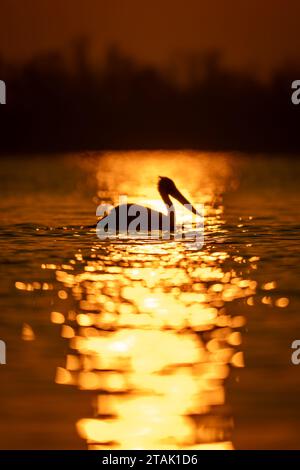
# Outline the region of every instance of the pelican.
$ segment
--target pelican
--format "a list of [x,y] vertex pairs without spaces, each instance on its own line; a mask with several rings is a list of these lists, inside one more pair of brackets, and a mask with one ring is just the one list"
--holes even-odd
[[158,191],[166,207],[167,215],[144,206],[133,204],[122,204],[113,208],[108,215],[102,218],[96,225],[98,236],[105,233],[113,231],[117,233],[124,232],[129,232],[134,233],[138,232],[161,231],[167,231],[174,234],[176,224],[175,219],[175,209],[170,197],[174,198],[195,215],[202,216],[182,194],[177,188],[174,182],[169,178],[160,176],[158,183]]

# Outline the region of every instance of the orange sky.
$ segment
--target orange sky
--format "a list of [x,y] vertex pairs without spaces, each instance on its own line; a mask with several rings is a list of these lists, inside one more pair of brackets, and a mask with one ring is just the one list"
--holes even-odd
[[254,71],[263,72],[280,63],[287,60],[300,58],[300,0],[295,0],[1,0],[0,39],[0,53],[5,59],[16,60],[26,60],[36,54],[53,48],[67,49],[76,37],[87,35],[91,41],[93,58],[98,56],[107,45],[114,43],[121,46],[123,50],[138,59],[160,65],[182,53],[217,48],[224,52],[224,59],[229,65],[247,67]]

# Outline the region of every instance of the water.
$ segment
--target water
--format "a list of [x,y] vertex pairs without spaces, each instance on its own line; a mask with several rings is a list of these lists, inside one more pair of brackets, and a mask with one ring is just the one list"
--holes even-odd
[[[1,365],[0,448],[141,448],[220,449],[243,448],[299,448],[298,429],[300,421],[300,368],[291,364],[291,342],[300,337],[299,302],[300,255],[299,248],[299,164],[296,158],[234,155],[207,155],[188,152],[127,153],[96,156],[50,156],[3,159],[0,173],[1,189],[1,309],[0,338],[7,344],[7,365]],[[99,241],[94,231],[81,227],[94,223],[97,204],[101,201],[115,203],[119,194],[162,210],[156,188],[157,175],[169,176],[192,202],[202,202],[205,207],[205,242],[203,248],[191,250],[184,241],[132,240],[120,237],[111,241]]]

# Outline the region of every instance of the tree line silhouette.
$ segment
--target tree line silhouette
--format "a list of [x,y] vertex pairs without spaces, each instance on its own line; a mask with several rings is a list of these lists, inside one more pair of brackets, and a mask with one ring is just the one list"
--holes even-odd
[[88,52],[83,41],[78,41],[74,50],[75,63],[70,68],[63,53],[50,52],[22,65],[12,65],[0,60],[0,78],[6,82],[7,94],[7,104],[0,107],[0,153],[48,152],[82,150],[120,149],[189,148],[208,150],[232,150],[254,152],[298,152],[300,148],[298,133],[300,109],[291,102],[291,82],[300,77],[300,64],[286,66],[274,71],[269,80],[263,81],[248,73],[229,69],[222,65],[221,55],[217,50],[182,59],[181,70],[185,71],[184,81],[180,79],[178,69],[174,66],[161,70],[138,63],[113,46],[107,50],[105,57],[98,66],[89,65]]

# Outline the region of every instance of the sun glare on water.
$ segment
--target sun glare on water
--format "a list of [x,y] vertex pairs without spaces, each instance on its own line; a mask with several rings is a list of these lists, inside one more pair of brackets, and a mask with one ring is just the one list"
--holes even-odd
[[[70,350],[64,366],[57,369],[56,383],[76,386],[82,390],[91,390],[95,395],[93,414],[76,422],[78,432],[91,449],[231,449],[232,417],[225,412],[226,399],[224,383],[230,371],[230,366],[243,367],[243,355],[240,349],[241,336],[238,330],[245,324],[242,316],[232,317],[227,310],[227,304],[235,299],[254,296],[256,287],[253,281],[240,279],[232,267],[225,267],[229,257],[226,251],[212,251],[209,247],[200,251],[187,251],[184,245],[174,241],[136,244],[117,242],[103,244],[95,239],[92,250],[86,254],[76,253],[65,268],[57,265],[56,274],[60,302],[75,300],[76,308],[69,311],[52,311],[51,320],[62,328],[61,335],[70,341]],[[205,204],[206,223],[212,232],[219,230],[222,225],[222,204],[218,197],[230,171],[222,161],[223,180],[214,177],[213,170],[208,164],[200,169],[193,155],[187,156],[184,172],[174,155],[144,155],[143,165],[139,153],[135,163],[132,157],[107,154],[100,162],[97,174],[99,188],[98,195],[115,203],[118,195],[128,195],[128,202],[135,202],[165,213],[165,207],[157,191],[157,173],[171,177],[188,199]],[[176,205],[177,215],[184,219],[184,212]],[[122,173],[115,171],[122,162]]]
[[[76,236],[76,250],[72,248],[60,263],[44,259],[40,269],[49,271],[48,281],[36,279],[32,282],[16,279],[15,288],[32,296],[38,290],[47,292],[51,298],[50,320],[68,346],[66,357],[57,364],[55,381],[60,387],[71,386],[92,397],[91,410],[74,423],[79,435],[91,449],[233,449],[234,417],[228,403],[226,382],[236,367],[236,379],[247,364],[243,352],[243,339],[246,323],[244,312],[259,304],[283,312],[291,302],[284,292],[277,294],[278,282],[268,278],[259,287],[253,277],[261,262],[254,245],[248,252],[247,222],[237,216],[236,231],[232,230],[232,221],[227,222],[222,194],[236,185],[230,158],[216,157],[188,152],[183,156],[177,152],[130,152],[104,155],[90,163],[84,162],[84,168],[92,170],[98,182],[97,193],[93,199],[97,204],[103,201],[116,205],[120,196],[126,196],[129,203],[135,203],[166,213],[166,208],[158,193],[157,184],[159,175],[172,178],[181,192],[193,204],[204,204],[204,245],[190,250],[184,240],[145,239],[133,240],[120,236],[111,240],[100,241],[93,230],[66,231],[68,244]],[[34,342],[38,335],[36,329],[26,322],[20,335],[24,342]],[[185,221],[186,210],[175,202],[177,218]]]

